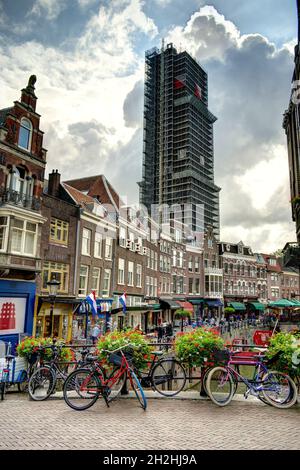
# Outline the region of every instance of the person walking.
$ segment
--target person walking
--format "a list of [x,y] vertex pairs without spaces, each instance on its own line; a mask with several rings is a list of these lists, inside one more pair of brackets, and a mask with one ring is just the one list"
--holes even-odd
[[99,336],[101,332],[101,331],[98,324],[96,323],[93,328],[92,331],[92,339],[93,345],[95,345]]

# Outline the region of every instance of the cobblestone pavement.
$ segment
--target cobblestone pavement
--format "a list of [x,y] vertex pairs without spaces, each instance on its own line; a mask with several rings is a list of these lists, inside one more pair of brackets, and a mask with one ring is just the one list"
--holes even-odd
[[105,449],[126,450],[135,449],[155,450],[250,449],[300,449],[300,405],[287,410],[279,410],[256,402],[234,401],[228,406],[224,408],[217,407],[207,400],[193,400],[149,399],[146,413],[141,409],[135,399],[122,399],[113,403],[108,410],[100,399],[91,409],[81,412],[72,411],[61,399],[50,399],[44,402],[30,402],[26,395],[8,393],[5,401],[0,402],[0,449]]

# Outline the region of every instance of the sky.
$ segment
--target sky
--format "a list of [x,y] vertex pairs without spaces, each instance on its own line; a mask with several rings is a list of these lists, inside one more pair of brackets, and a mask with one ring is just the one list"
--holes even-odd
[[103,173],[119,193],[131,203],[138,200],[138,188],[136,182],[141,180],[142,168],[143,83],[145,50],[160,46],[163,37],[166,43],[172,42],[178,50],[186,50],[207,70],[209,85],[209,109],[218,119],[214,128],[215,160],[215,183],[222,188],[220,202],[221,240],[229,242],[242,241],[256,251],[271,252],[283,247],[286,242],[295,240],[295,227],[291,217],[286,137],[282,128],[282,115],[288,106],[293,68],[293,51],[297,36],[296,0],[184,0],[15,0],[0,0],[0,108],[11,107],[32,74],[36,75],[37,112],[41,115],[41,129],[45,132],[44,147],[48,149],[47,173],[59,168],[63,180]]

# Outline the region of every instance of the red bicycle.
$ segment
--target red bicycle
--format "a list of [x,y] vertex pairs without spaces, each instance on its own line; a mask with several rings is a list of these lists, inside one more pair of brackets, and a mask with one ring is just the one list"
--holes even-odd
[[112,373],[107,378],[104,370],[97,361],[90,358],[90,363],[89,368],[81,368],[76,370],[69,375],[65,381],[63,394],[65,402],[73,409],[80,411],[88,409],[101,397],[105,400],[107,406],[109,406],[109,402],[118,396],[126,379],[128,378],[138,400],[143,409],[146,410],[147,404],[146,398],[142,387],[138,379],[131,366],[134,348],[133,350],[134,345],[130,344],[111,351],[105,350],[109,355],[109,362],[118,367],[113,369]]

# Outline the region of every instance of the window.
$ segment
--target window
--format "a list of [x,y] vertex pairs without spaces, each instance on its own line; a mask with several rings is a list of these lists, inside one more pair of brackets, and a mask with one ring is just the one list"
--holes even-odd
[[88,276],[88,266],[81,265],[83,266],[80,267],[79,284],[78,295],[81,296],[86,296],[87,294]]
[[6,251],[7,246],[8,232],[8,217],[0,217],[0,251]]
[[119,257],[118,266],[118,284],[120,284],[124,285],[125,279],[125,263],[124,259],[120,258]]
[[100,277],[101,269],[97,267],[94,267],[92,270],[92,279],[91,288],[94,292],[95,290],[95,295],[98,296],[99,294]]
[[119,245],[126,248],[126,231],[125,227],[120,227],[119,232]]
[[190,257],[189,258],[188,268],[189,272],[193,272],[193,259],[194,258]]
[[55,279],[61,283],[58,290],[59,293],[68,293],[69,273],[69,265],[61,263],[57,263],[48,261],[45,261],[43,265],[42,278],[42,290],[48,290],[47,282],[51,281],[51,280]]
[[134,277],[134,263],[130,261],[128,263],[128,286],[132,286],[135,284],[133,283]]
[[195,280],[195,294],[200,294],[200,280],[201,279],[197,278]]
[[270,258],[269,260],[269,264],[272,266],[276,266],[277,264],[277,260],[275,259]]
[[91,230],[84,228],[83,227],[82,238],[82,255],[87,255],[88,257],[91,253]]
[[158,254],[156,251],[154,255],[155,255],[155,263],[154,268],[156,272],[158,268]]
[[176,267],[176,250],[173,250],[173,267]]
[[103,287],[102,292],[102,296],[104,297],[108,297],[109,295],[110,287],[111,269],[105,269],[104,272]]
[[111,260],[112,258],[112,247],[113,239],[109,237],[106,237],[105,242],[105,258]]
[[69,223],[55,218],[51,218],[50,227],[50,241],[61,244],[66,245],[68,244],[68,237]]
[[12,220],[11,239],[11,252],[17,254],[21,254],[31,256],[35,256],[36,248],[37,224],[17,219]]
[[195,273],[199,273],[200,272],[199,257],[195,257],[195,267],[194,265],[195,269]]
[[142,265],[138,264],[137,263],[136,270],[136,286],[138,287],[142,287]]
[[95,232],[94,249],[94,257],[98,258],[102,258],[102,234],[97,232]]
[[193,294],[193,278],[189,278],[189,294]]
[[149,298],[150,294],[150,280],[149,276],[146,276],[146,296],[148,296]]
[[19,135],[18,146],[29,151],[30,151],[31,145],[32,130],[32,126],[31,122],[27,119],[22,117],[20,126]]

